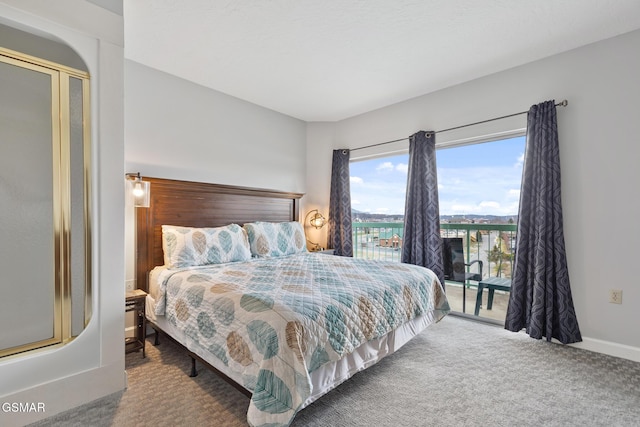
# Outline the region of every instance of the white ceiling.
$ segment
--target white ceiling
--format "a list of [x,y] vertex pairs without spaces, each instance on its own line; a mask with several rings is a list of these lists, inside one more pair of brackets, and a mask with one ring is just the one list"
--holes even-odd
[[640,1],[636,0],[182,0],[124,0],[124,10],[126,58],[305,121],[336,121],[359,114],[640,28]]

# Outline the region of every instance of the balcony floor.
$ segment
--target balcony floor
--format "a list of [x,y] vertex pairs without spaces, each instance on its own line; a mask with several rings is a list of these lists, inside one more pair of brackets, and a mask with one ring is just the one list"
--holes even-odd
[[[509,298],[509,294],[501,291],[495,291],[493,303],[491,311],[486,309],[488,296],[488,291],[485,289],[482,296],[482,305],[479,312],[479,317],[496,320],[504,324]],[[447,283],[445,288],[448,300],[452,311],[463,313],[462,295],[463,297],[463,290],[462,285]],[[477,289],[474,285],[466,289],[466,314],[473,315],[475,309]]]

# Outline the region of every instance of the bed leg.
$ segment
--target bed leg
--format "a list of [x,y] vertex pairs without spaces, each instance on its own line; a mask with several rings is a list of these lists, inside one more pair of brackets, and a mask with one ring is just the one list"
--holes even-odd
[[153,328],[155,332],[154,342],[153,345],[156,346],[160,345],[159,336],[159,331],[157,329]]
[[198,374],[196,367],[196,359],[192,356],[190,356],[191,360],[191,371],[189,375],[191,377],[196,377]]

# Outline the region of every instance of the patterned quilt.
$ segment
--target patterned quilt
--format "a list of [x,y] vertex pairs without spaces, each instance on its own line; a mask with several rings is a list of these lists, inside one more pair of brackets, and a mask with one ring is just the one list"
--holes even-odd
[[424,314],[436,322],[449,312],[449,306],[439,281],[430,270],[417,266],[392,262],[374,261],[310,253],[289,256],[165,271],[161,276],[159,304],[155,314],[165,314],[167,320],[222,361],[229,368],[241,374],[245,387],[253,392],[247,416],[250,426],[288,426],[311,392],[310,373],[327,362],[334,361],[351,352],[362,343],[382,336],[408,320]]

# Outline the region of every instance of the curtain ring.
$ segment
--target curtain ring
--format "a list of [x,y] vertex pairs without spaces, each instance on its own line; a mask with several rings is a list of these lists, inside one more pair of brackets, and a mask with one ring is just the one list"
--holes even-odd
[[347,149],[343,149],[342,152],[343,155],[345,155],[349,152],[348,151]]

